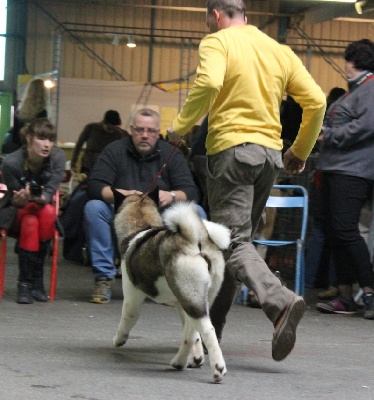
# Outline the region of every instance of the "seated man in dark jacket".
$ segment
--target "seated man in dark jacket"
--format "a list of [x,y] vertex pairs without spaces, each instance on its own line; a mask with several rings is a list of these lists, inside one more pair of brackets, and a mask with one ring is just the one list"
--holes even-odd
[[[173,146],[166,142],[159,139],[160,131],[160,118],[158,113],[149,109],[142,109],[135,112],[131,122],[131,136],[114,142],[108,145],[101,154],[94,166],[89,177],[87,194],[89,199],[85,207],[84,213],[86,237],[92,262],[92,266],[95,279],[95,288],[90,302],[99,303],[108,303],[111,299],[111,283],[116,273],[116,268],[113,264],[115,245],[112,225],[113,221],[113,194],[110,187],[115,188],[126,195],[134,193],[146,193],[157,175],[173,150]],[[159,189],[159,208],[164,209],[176,201],[192,200],[199,202],[199,193],[185,159],[180,151],[176,150],[175,154],[168,162],[157,182]]]

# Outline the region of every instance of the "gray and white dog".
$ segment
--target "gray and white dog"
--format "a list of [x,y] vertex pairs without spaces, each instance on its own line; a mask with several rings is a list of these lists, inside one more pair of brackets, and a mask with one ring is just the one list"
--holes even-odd
[[230,232],[226,227],[200,218],[194,203],[180,202],[165,211],[162,218],[157,208],[158,189],[148,196],[132,195],[126,197],[114,189],[116,215],[114,223],[122,260],[123,308],[118,330],[113,340],[114,346],[122,346],[128,339],[130,331],[138,320],[141,305],[147,296],[159,303],[176,304],[183,324],[183,338],[178,352],[170,364],[177,369],[202,366],[204,360],[201,337],[208,350],[211,370],[215,382],[220,382],[227,371],[224,359],[213,327],[209,315],[209,309],[221,286],[224,273],[224,259],[222,251],[228,248],[230,241]]

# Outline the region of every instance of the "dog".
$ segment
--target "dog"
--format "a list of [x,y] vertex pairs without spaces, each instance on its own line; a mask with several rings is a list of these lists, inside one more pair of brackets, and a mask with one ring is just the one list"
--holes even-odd
[[226,365],[213,326],[209,317],[209,309],[221,286],[224,273],[224,264],[223,250],[227,249],[230,243],[230,231],[222,225],[201,219],[193,202],[178,202],[164,212],[162,216],[158,210],[158,189],[146,196],[132,194],[127,197],[112,188],[115,200],[115,214],[114,225],[121,257],[122,281],[124,298],[121,317],[117,333],[112,341],[115,347],[124,345],[128,339],[130,331],[138,320],[141,305],[147,296],[158,303],[175,304],[180,315],[183,327],[183,338],[177,354],[171,361],[171,366],[179,370],[189,367],[200,367],[204,362],[204,354],[201,337],[208,351],[212,375],[215,382],[220,382],[227,371]]

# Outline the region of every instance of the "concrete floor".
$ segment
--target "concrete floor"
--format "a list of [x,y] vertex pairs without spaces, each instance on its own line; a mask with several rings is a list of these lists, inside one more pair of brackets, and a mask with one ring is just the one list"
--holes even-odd
[[60,256],[56,302],[47,304],[19,305],[15,303],[17,272],[16,259],[10,242],[8,253],[5,296],[0,303],[0,399],[19,400],[54,400],[83,399],[87,400],[180,399],[253,399],[259,400],[278,399],[292,400],[306,399],[331,400],[354,399],[374,400],[374,321],[368,321],[358,316],[351,317],[319,314],[315,309],[316,290],[308,290],[307,295],[308,310],[299,326],[296,347],[285,361],[276,364],[271,357],[271,340],[273,328],[261,310],[235,304],[230,312],[221,347],[228,367],[228,372],[221,384],[213,384],[207,362],[202,368],[177,371],[168,366],[176,351],[182,334],[177,314],[173,307],[145,303],[138,323],[134,328],[127,344],[121,348],[113,348],[112,341],[121,313],[121,282],[116,280],[113,303],[106,305],[95,305],[88,302],[93,283],[90,268],[66,261]]

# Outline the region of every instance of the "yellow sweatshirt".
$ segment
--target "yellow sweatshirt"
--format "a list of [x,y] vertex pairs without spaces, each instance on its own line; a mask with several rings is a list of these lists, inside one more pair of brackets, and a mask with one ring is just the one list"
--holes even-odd
[[173,130],[180,135],[186,134],[202,116],[209,112],[209,131],[206,144],[208,156],[246,142],[259,144],[274,149],[282,149],[280,115],[280,105],[283,95],[288,92],[303,109],[302,124],[298,135],[291,149],[298,158],[305,160],[309,156],[321,128],[326,105],[326,98],[321,88],[317,85],[300,60],[289,47],[278,43],[252,25],[230,27],[208,35],[200,42],[199,53],[200,60],[195,81],[184,106],[173,122]]

